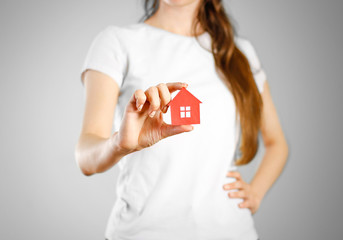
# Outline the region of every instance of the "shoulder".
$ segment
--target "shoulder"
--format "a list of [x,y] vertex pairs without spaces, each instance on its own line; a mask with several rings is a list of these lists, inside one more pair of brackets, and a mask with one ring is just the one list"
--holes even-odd
[[100,34],[104,39],[107,39],[107,41],[116,42],[123,47],[128,50],[134,48],[137,44],[142,43],[143,40],[146,39],[149,34],[142,24],[138,23],[130,23],[132,24],[120,25],[116,25],[114,24],[105,26]]
[[251,42],[246,38],[238,36],[235,36],[234,39],[236,46],[240,48],[247,49],[251,48],[252,46]]
[[250,64],[253,69],[259,69],[261,66],[259,59],[256,52],[255,48],[251,42],[251,41],[245,38],[239,37],[235,37],[234,39],[236,47],[245,55],[248,60]]
[[144,30],[141,23],[132,23],[131,24],[121,25],[117,25],[111,24],[113,25],[108,25],[101,31],[104,33],[108,35],[109,36],[115,36],[121,38],[132,38],[144,32]]
[[245,54],[248,59],[251,59],[256,53],[254,48],[252,44],[248,39],[240,37],[235,37],[234,40],[237,47],[241,51]]

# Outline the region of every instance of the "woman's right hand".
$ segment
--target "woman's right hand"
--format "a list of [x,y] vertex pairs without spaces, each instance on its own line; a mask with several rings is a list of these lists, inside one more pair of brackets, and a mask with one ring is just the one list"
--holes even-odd
[[167,137],[184,132],[188,132],[194,129],[192,125],[171,125],[164,122],[162,114],[167,112],[169,106],[165,106],[171,101],[171,93],[184,87],[188,87],[186,83],[176,82],[171,83],[162,83],[151,87],[144,91],[140,89],[136,90],[132,96],[125,109],[125,111],[120,128],[116,136],[115,144],[120,148],[122,152],[129,153],[137,151],[150,146]]

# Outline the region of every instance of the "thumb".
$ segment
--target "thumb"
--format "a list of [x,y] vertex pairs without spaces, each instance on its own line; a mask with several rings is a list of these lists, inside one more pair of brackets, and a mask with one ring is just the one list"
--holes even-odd
[[161,130],[162,134],[162,138],[164,138],[178,134],[185,132],[188,132],[193,130],[195,128],[191,125],[176,125],[166,124],[164,123]]

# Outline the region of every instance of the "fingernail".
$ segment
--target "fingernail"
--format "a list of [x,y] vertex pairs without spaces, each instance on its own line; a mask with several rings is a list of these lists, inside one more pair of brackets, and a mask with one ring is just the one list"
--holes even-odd
[[184,84],[187,88],[188,84],[187,83],[183,83],[183,86]]
[[226,190],[229,190],[230,188],[230,187],[226,185],[227,186],[224,186],[225,191]]
[[151,118],[154,117],[155,113],[156,113],[156,111],[152,111],[149,115]]
[[138,110],[140,111],[142,109],[143,105],[144,104],[142,104],[138,106]]
[[165,112],[166,112],[167,108],[167,106],[164,106],[162,111]]
[[191,131],[195,128],[191,125],[189,127],[190,130],[188,131]]

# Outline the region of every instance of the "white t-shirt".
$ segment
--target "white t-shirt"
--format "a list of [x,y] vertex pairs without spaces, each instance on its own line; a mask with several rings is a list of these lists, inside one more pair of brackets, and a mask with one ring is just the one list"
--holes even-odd
[[[119,129],[125,106],[136,89],[145,90],[160,83],[175,82],[179,81],[188,83],[187,90],[200,100],[200,125],[194,125],[194,130],[164,139],[152,146],[126,156],[117,163],[120,170],[117,183],[117,198],[108,221],[105,237],[111,240],[216,240],[230,239],[235,240],[256,240],[258,237],[251,212],[248,208],[239,208],[238,204],[242,199],[228,197],[228,191],[223,189],[223,185],[236,180],[225,176],[228,170],[237,169],[233,164],[234,155],[238,141],[238,125],[235,119],[235,105],[233,96],[216,72],[212,54],[200,46],[195,38],[177,34],[143,23],[136,23],[124,26],[108,26],[96,36],[91,45],[81,71],[88,69],[94,69],[109,75],[120,87],[120,93],[114,119],[114,131]],[[253,47],[249,41],[236,37],[235,42],[248,59],[259,91],[262,92],[266,76]],[[209,49],[211,40],[208,32],[200,36],[201,44]],[[163,118],[170,124],[170,108]]]

